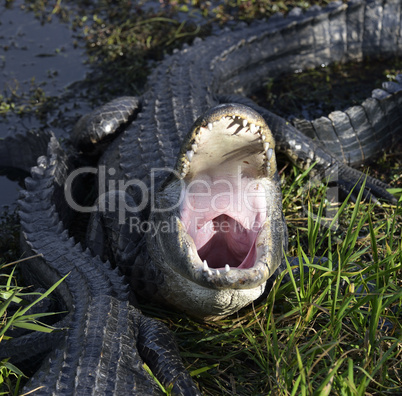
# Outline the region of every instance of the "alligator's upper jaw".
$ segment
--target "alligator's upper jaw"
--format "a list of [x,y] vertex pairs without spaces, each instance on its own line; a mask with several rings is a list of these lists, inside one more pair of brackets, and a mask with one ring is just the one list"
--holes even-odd
[[169,259],[168,264],[188,279],[202,286],[217,289],[249,289],[261,286],[272,274],[279,264],[278,255],[281,256],[282,245],[273,247],[278,244],[273,227],[279,210],[281,216],[281,198],[277,177],[273,137],[262,117],[248,107],[235,104],[216,106],[197,121],[183,144],[176,168],[179,177],[165,189],[165,197],[171,197],[175,189],[181,190],[181,203],[177,211],[172,214],[176,219],[177,232],[164,239],[159,237],[159,242]]

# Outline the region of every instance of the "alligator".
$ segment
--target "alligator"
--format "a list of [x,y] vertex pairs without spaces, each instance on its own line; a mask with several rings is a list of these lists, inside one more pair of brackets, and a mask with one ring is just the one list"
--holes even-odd
[[[127,301],[135,302],[134,295],[127,296],[126,281],[135,293],[167,304],[202,319],[215,319],[232,313],[263,295],[271,282],[286,266],[287,231],[281,207],[281,194],[274,150],[287,154],[291,160],[304,169],[315,163],[314,170],[336,179],[339,186],[347,191],[362,184],[362,173],[350,167],[370,159],[399,140],[401,124],[402,78],[386,83],[359,105],[310,121],[300,121],[294,126],[244,97],[256,88],[264,77],[334,62],[360,60],[364,57],[399,55],[402,49],[401,22],[402,4],[401,0],[331,2],[326,8],[312,7],[304,13],[297,7],[285,17],[281,14],[203,40],[198,39],[167,57],[150,75],[147,90],[141,98],[125,97],[114,100],[79,120],[71,135],[71,141],[79,154],[107,146],[96,165],[75,169],[76,155],[67,156],[51,133],[6,138],[0,146],[2,166],[25,168],[30,162],[19,163],[21,158],[39,157],[20,201],[23,249],[28,254],[43,254],[22,269],[29,282],[48,286],[69,272],[57,293],[61,308],[69,313],[55,324],[66,331],[49,334],[28,334],[1,345],[0,356],[24,357],[31,362],[50,352],[26,386],[27,391],[42,386],[38,393],[49,394],[131,393],[151,394],[158,391],[141,366],[144,361],[166,386],[172,383],[177,394],[198,394],[197,389],[182,366],[176,348],[165,327],[143,315]],[[98,200],[89,206],[75,200],[75,190],[85,172],[99,177]],[[73,211],[91,212],[85,250],[70,236]],[[364,186],[367,196],[396,202],[383,183],[367,175]],[[221,185],[230,187],[234,200],[227,205],[228,192]],[[26,147],[21,143],[33,140],[36,146]],[[249,207],[242,199],[248,191]]]

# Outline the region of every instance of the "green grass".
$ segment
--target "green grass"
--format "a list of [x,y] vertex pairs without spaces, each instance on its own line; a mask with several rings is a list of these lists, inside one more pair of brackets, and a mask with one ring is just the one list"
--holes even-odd
[[[291,226],[297,217],[297,227],[290,227],[291,236],[290,253],[306,260],[311,270],[299,279],[292,277],[292,281],[282,285],[278,279],[265,301],[244,309],[236,315],[213,323],[200,323],[180,314],[144,307],[146,313],[162,318],[176,335],[185,362],[205,395],[229,394],[248,395],[270,394],[277,395],[338,395],[395,394],[401,391],[402,365],[402,294],[401,281],[402,267],[401,206],[395,207],[385,204],[381,207],[367,203],[342,203],[331,222],[322,220],[327,208],[325,203],[326,186],[319,186],[318,192],[310,195],[306,193],[307,174],[292,167],[287,176],[283,175],[285,213]],[[10,318],[5,314],[10,301],[21,303],[24,297],[23,288],[14,284],[13,270],[6,275],[3,267],[0,313],[3,319],[0,329],[0,337],[5,337],[5,331],[10,325],[48,331],[36,322],[39,317],[25,314],[32,304],[24,306]],[[24,374],[6,360],[0,363],[0,389],[12,394],[12,388],[17,389]],[[328,262],[317,264],[310,263],[309,257],[328,257]],[[48,295],[52,289],[37,298],[36,302]],[[307,210],[317,216],[306,216]],[[392,329],[380,328],[391,325]]]
[[[213,323],[200,323],[184,315],[144,306],[145,312],[163,320],[176,335],[185,362],[204,395],[333,395],[398,394],[402,393],[401,276],[402,250],[401,207],[346,203],[340,208],[326,202],[327,193],[324,185],[311,190],[305,188],[309,176],[286,163],[280,165],[284,197],[284,209],[289,231],[289,256],[328,258],[328,262],[320,265],[309,264],[309,273],[284,285],[277,281],[267,299],[244,309],[237,314]],[[278,11],[287,11],[293,6],[307,7],[312,1],[226,1],[211,11],[200,2],[170,1],[172,7],[160,12],[133,13],[131,0],[119,2],[119,8],[104,2],[82,3],[82,11],[72,17],[62,1],[55,6],[41,0],[27,2],[44,23],[57,15],[64,21],[70,20],[75,29],[81,29],[90,60],[95,70],[100,70],[101,78],[88,80],[89,92],[98,104],[118,95],[141,93],[152,63],[197,35],[208,35],[211,21],[223,24],[232,19],[250,20],[257,17],[264,17]],[[33,82],[30,94],[22,95],[16,86],[8,97],[0,97],[0,113],[5,115],[9,111],[38,113],[41,103],[48,104],[37,83]],[[401,188],[401,160],[391,155],[381,159],[370,174],[392,184],[396,191]],[[0,372],[3,385],[19,383],[22,373],[3,360]],[[188,6],[195,2],[205,22],[194,21]],[[386,319],[394,326],[389,331],[381,330],[378,325]],[[177,16],[177,11],[188,13],[188,24]],[[339,211],[339,215],[331,226],[334,213]],[[16,289],[8,288],[8,299]]]
[[[47,324],[41,322],[40,319],[57,314],[55,312],[37,313],[30,312],[31,308],[50,295],[65,278],[62,278],[52,286],[45,293],[31,292],[26,291],[26,287],[17,285],[14,274],[18,265],[24,265],[24,261],[32,259],[38,256],[33,256],[16,262],[0,265],[0,343],[11,339],[7,332],[9,330],[15,328],[25,329],[31,331],[37,331],[49,333],[55,330],[55,328]],[[21,383],[26,377],[22,371],[20,370],[7,359],[3,359],[0,363],[0,395],[18,395],[20,390]],[[10,312],[10,304],[14,304],[18,307]],[[33,299],[32,303],[28,301]]]
[[[326,203],[326,186],[320,186],[309,194],[306,186],[309,174],[292,167],[286,175],[282,175],[284,186],[284,206],[290,232],[290,255],[305,259],[310,271],[299,279],[292,277],[291,282],[283,284],[278,280],[265,301],[244,309],[236,315],[213,323],[201,323],[182,315],[144,307],[146,312],[162,319],[176,335],[185,361],[204,395],[375,395],[398,394],[402,391],[402,228],[400,222],[402,207],[384,204],[380,206],[367,203],[351,203],[347,200],[334,211],[332,203]],[[327,257],[327,262],[312,264],[310,257]],[[331,219],[323,218],[326,213],[331,214]]]

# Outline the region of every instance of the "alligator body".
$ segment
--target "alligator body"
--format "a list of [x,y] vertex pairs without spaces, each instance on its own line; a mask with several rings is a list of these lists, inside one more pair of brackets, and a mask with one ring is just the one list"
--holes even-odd
[[[373,156],[380,142],[376,137],[386,135],[386,144],[394,142],[400,137],[401,114],[399,110],[402,95],[400,83],[384,86],[392,92],[381,91],[361,104],[343,112],[336,112],[310,123],[325,145],[308,139],[284,120],[244,99],[228,93],[250,93],[257,87],[263,77],[331,62],[351,60],[350,48],[354,48],[353,57],[388,54],[390,48],[381,46],[382,40],[373,41],[371,10],[374,4],[360,2],[349,5],[333,3],[323,11],[314,7],[304,15],[296,10],[287,17],[278,16],[238,31],[201,41],[167,58],[149,77],[149,89],[141,100],[142,108],[136,118],[114,142],[99,162],[114,174],[106,179],[114,185],[135,182],[136,186],[132,191],[120,191],[119,196],[107,196],[102,208],[118,201],[120,208],[138,208],[146,201],[144,210],[120,212],[100,213],[94,216],[90,228],[88,245],[100,256],[111,258],[123,269],[137,292],[170,304],[191,314],[210,319],[234,312],[263,293],[266,281],[281,263],[281,249],[286,250],[286,233],[279,203],[280,192],[276,174],[262,171],[267,165],[253,151],[225,140],[210,137],[223,118],[233,116],[238,124],[232,132],[232,142],[248,133],[254,136],[257,151],[271,160],[274,142],[264,131],[263,122],[234,107],[220,107],[208,114],[209,109],[233,102],[246,104],[261,114],[275,138],[277,149],[286,153],[304,169],[316,162],[316,171],[337,174],[340,183],[352,187],[361,175],[340,161],[340,149],[344,158],[356,163]],[[245,188],[247,177],[254,179],[264,187],[266,194],[261,196],[266,211],[257,219],[242,209],[236,211],[231,205],[204,213],[202,193],[210,193],[210,202],[219,205],[219,196],[228,192],[221,186],[226,183],[231,185],[233,194]],[[227,227],[237,228],[225,242],[217,243],[218,233],[204,231],[215,221],[220,227],[227,217],[236,220]],[[105,117],[86,129],[81,126],[73,136],[92,135],[91,130],[98,131],[93,140],[99,139],[100,125],[108,125],[107,118],[114,113],[105,110]],[[146,222],[154,231],[166,224],[175,225],[178,231],[142,233],[136,225]],[[371,191],[392,199],[385,191],[385,186],[369,178],[368,184]],[[337,137],[335,155],[326,148],[330,133]],[[394,26],[392,33],[400,36],[400,22],[383,29],[383,36]],[[397,15],[401,14],[400,1],[380,6],[384,11],[399,4]],[[244,250],[230,254],[233,245],[244,245]],[[255,226],[258,237],[253,236],[245,218]],[[205,182],[210,188],[205,190],[192,185]],[[226,175],[242,174],[235,183]],[[173,170],[176,176],[169,179],[167,174]],[[191,238],[181,232],[184,227]],[[221,188],[211,188],[220,182]],[[271,233],[268,223],[276,230]],[[270,245],[260,251],[257,247]],[[154,195],[154,203],[147,200]],[[227,248],[228,255],[220,254]],[[378,118],[380,112],[387,116]]]
[[[43,384],[43,394],[130,394],[149,394],[157,391],[141,367],[143,358],[162,379],[165,384],[174,383],[176,393],[196,394],[197,390],[183,369],[165,329],[128,305],[124,282],[111,266],[93,255],[108,259],[124,273],[135,292],[167,303],[201,318],[215,318],[234,312],[264,294],[268,279],[283,268],[283,255],[287,242],[274,149],[284,152],[296,163],[305,168],[316,162],[317,171],[336,176],[340,185],[347,189],[357,182],[361,174],[344,163],[356,164],[366,160],[400,139],[402,120],[400,108],[402,100],[401,81],[386,84],[360,105],[311,122],[307,121],[298,124],[314,141],[287,122],[239,95],[251,93],[265,77],[337,61],[359,60],[365,56],[401,54],[402,48],[401,23],[402,4],[401,0],[332,3],[326,8],[313,7],[304,14],[296,8],[286,17],[276,15],[268,20],[202,40],[166,58],[149,77],[147,92],[140,98],[124,98],[114,101],[81,120],[70,138],[81,151],[119,131],[118,135],[103,154],[97,167],[85,170],[102,178],[108,188],[99,192],[99,199],[93,207],[80,207],[74,200],[66,203],[63,185],[74,185],[67,164],[69,160],[51,137],[47,153],[33,170],[21,203],[23,245],[27,253],[40,253],[44,255],[27,268],[28,278],[48,286],[63,275],[70,273],[58,292],[61,306],[69,312],[58,324],[69,331],[52,335],[26,335],[2,348],[1,356],[20,356],[18,352],[30,345],[28,359],[51,350],[51,354],[30,381],[27,390]],[[93,254],[76,246],[63,229],[75,204],[75,209],[92,212],[87,242]],[[231,196],[250,190],[251,208],[246,211],[233,209],[243,199],[227,204],[228,191],[215,185],[231,186]],[[0,148],[6,166],[19,166],[18,161],[10,156],[23,138],[5,139]],[[383,183],[368,177],[366,185],[369,194],[393,200]],[[50,137],[39,137],[38,156]],[[205,191],[198,186],[210,188],[208,200],[204,200]],[[218,231],[218,227],[227,227],[227,233]],[[210,210],[212,200],[217,205]]]
[[144,360],[165,385],[174,384],[173,391],[178,394],[199,394],[197,389],[182,364],[177,348],[170,332],[162,323],[146,317],[128,302],[128,287],[119,272],[92,255],[69,237],[58,214],[68,212],[68,208],[63,208],[63,187],[68,170],[67,166],[68,160],[53,136],[48,145],[48,157],[39,157],[37,166],[31,169],[32,177],[26,180],[26,190],[20,203],[23,248],[28,256],[46,252],[44,258],[38,257],[21,268],[25,278],[36,284],[49,286],[62,276],[68,275],[56,292],[59,310],[69,312],[55,326],[64,331],[50,334],[41,333],[27,334],[1,346],[1,356],[14,356],[22,362],[28,362],[28,370],[38,358],[48,355],[25,389],[36,389],[35,394],[49,395],[130,394],[148,395],[160,393],[160,389],[143,367]]

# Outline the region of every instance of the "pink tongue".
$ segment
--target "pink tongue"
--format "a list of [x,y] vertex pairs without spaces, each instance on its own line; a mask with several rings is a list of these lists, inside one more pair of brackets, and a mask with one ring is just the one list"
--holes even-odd
[[[231,267],[235,267],[248,268],[253,266],[255,259],[255,249],[251,249],[254,245],[257,234],[256,232],[246,230],[242,225],[227,215],[220,215],[211,222],[207,223],[199,232],[203,234],[203,230],[212,235],[208,242],[198,249],[198,253],[202,261],[206,260],[210,268],[222,268],[227,264]],[[210,230],[205,229],[210,228]]]
[[230,175],[203,174],[194,179],[187,185],[181,210],[181,220],[187,232],[193,240],[201,260],[207,260],[208,266],[214,268],[223,268],[227,264],[232,267],[248,268],[253,266],[255,258],[254,242],[259,231],[266,218],[266,212],[265,189],[255,179]]

